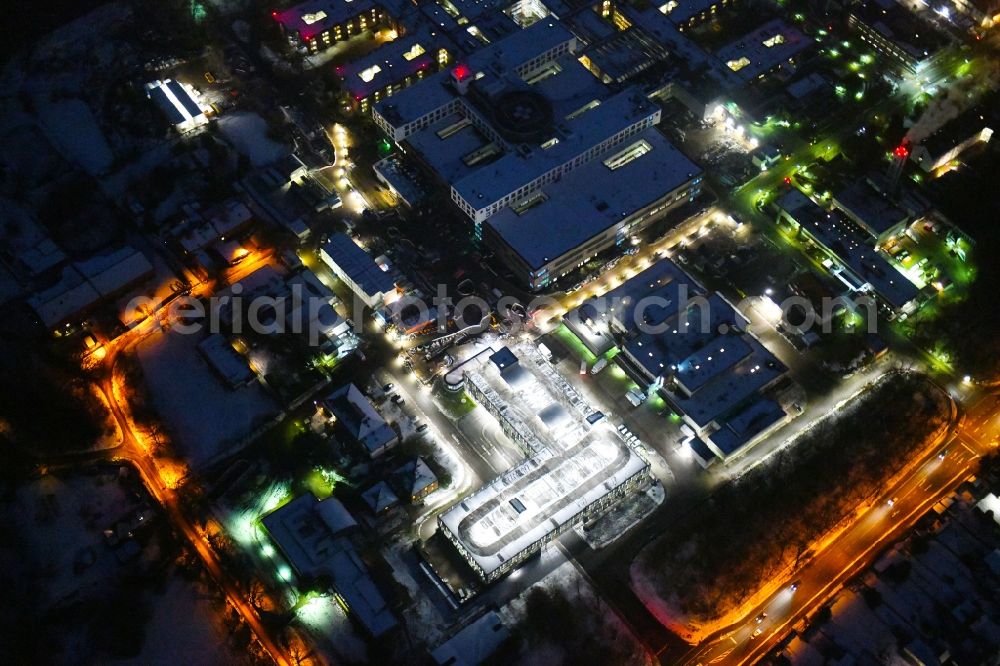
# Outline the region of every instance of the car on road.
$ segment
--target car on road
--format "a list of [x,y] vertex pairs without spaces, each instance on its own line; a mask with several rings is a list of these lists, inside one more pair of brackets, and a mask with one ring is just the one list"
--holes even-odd
[[429,425],[425,424],[420,424],[416,429],[417,432],[420,433],[427,431]]
[[755,623],[759,625],[760,624],[767,618],[767,613],[765,612],[761,612],[755,619]]
[[402,404],[403,400],[403,399],[400,395],[396,394],[394,394],[391,398],[392,402],[394,402],[398,404]]
[[387,393],[394,389],[394,384],[390,382],[382,386],[382,392]]
[[897,497],[893,497],[889,499],[888,498],[887,505],[890,507],[894,506],[898,500],[898,498]]
[[753,640],[763,632],[763,627],[757,627],[753,633],[751,634],[750,639]]
[[791,591],[794,592],[798,589],[801,584],[801,580],[796,580],[791,583],[790,588]]
[[938,459],[940,460],[944,460],[947,456],[948,455],[948,451],[947,449],[943,449],[938,455]]

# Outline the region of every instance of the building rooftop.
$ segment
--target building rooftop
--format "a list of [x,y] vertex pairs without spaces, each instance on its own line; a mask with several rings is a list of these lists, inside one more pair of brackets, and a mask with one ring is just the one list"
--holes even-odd
[[525,157],[515,151],[505,153],[502,157],[481,167],[452,185],[453,189],[465,200],[475,207],[485,206],[502,198],[522,185],[532,181],[546,173],[586,153],[601,142],[645,118],[659,116],[659,108],[631,87],[609,97],[587,111],[565,122],[567,129],[556,133],[558,142],[545,149],[534,149]]
[[338,421],[358,443],[365,447],[370,454],[374,454],[397,440],[396,432],[389,426],[365,395],[353,384],[348,384],[339,388],[322,401],[322,405],[334,415]]
[[[575,38],[566,28],[556,21],[545,19],[537,22],[526,29],[513,32],[508,36],[470,55],[462,65],[470,72],[485,71],[513,71],[533,58]],[[450,84],[452,71],[446,70],[428,77],[418,85],[410,87],[377,104],[374,109],[395,126],[402,126],[452,102],[457,107],[460,98]]]
[[329,29],[375,7],[376,3],[372,0],[309,0],[282,11],[272,11],[272,17],[283,26],[285,30],[296,33],[304,40],[309,40]]
[[641,320],[656,324],[665,321],[676,313],[680,302],[680,285],[687,285],[689,298],[705,293],[705,289],[672,261],[658,261],[602,296],[588,299],[564,315],[563,321],[585,344],[596,355],[602,355],[617,344],[611,332],[612,325],[620,332],[632,331],[639,324],[636,314],[640,304],[645,314]]
[[336,71],[348,93],[356,100],[361,100],[393,83],[402,81],[409,76],[415,76],[419,71],[429,72],[434,69],[437,59],[438,43],[442,40],[423,31],[418,31],[395,40],[356,60],[337,66]]
[[917,61],[921,61],[935,53],[939,49],[947,44],[948,40],[933,28],[920,20],[908,9],[894,0],[867,0],[851,6],[850,12],[906,52]]
[[250,382],[256,377],[253,371],[249,366],[247,359],[237,352],[222,334],[214,333],[198,343],[198,349],[209,364],[230,386],[240,386]]
[[895,205],[886,195],[877,191],[865,179],[860,179],[834,193],[833,198],[834,205],[842,210],[859,223],[868,232],[877,237],[907,222],[910,218],[908,213]]
[[680,0],[673,3],[668,2],[661,5],[662,8],[658,8],[657,11],[665,15],[672,21],[678,24],[686,23],[689,19],[709,10],[714,5],[718,4],[720,0]]
[[172,125],[179,125],[194,124],[204,120],[204,113],[190,90],[176,81],[168,79],[168,80],[151,82],[146,85],[148,95],[161,110]]
[[[543,266],[549,261],[580,245],[668,194],[701,173],[700,168],[681,153],[655,128],[648,128],[626,143],[613,147],[554,183],[543,187],[544,200],[519,214],[517,210],[508,207],[485,222],[534,270]],[[642,154],[624,165],[613,169],[608,166],[609,160],[631,147]]]
[[814,45],[814,41],[780,19],[774,19],[723,47],[715,53],[715,57],[729,69],[741,82],[749,82]]
[[372,258],[370,254],[355,243],[347,234],[337,233],[330,236],[327,242],[321,246],[321,251],[368,294],[387,294],[395,291],[397,280],[395,274],[385,270]]
[[866,244],[866,240],[855,233],[836,211],[827,212],[801,192],[794,188],[776,201],[777,207],[793,218],[813,237],[829,251],[837,256],[841,261],[862,283],[849,285],[852,289],[859,290],[866,284],[894,308],[901,308],[917,298],[920,290],[896,269],[885,257]]
[[711,442],[727,456],[731,455],[736,452],[749,441],[787,416],[780,404],[768,398],[761,397],[752,402],[725,422],[720,429],[710,435]]
[[381,636],[397,626],[397,621],[356,550],[343,533],[356,524],[346,509],[338,500],[331,498],[321,501],[309,493],[295,499],[264,517],[261,522],[299,575],[308,578],[327,575],[351,612],[372,636]]
[[401,490],[405,489],[411,498],[419,495],[426,489],[438,483],[438,479],[422,457],[418,457],[405,463],[397,469],[394,475]]
[[440,516],[440,521],[458,538],[485,576],[566,524],[573,522],[590,506],[636,475],[644,472],[649,465],[622,443],[609,439],[593,439],[556,454],[548,449],[518,465],[462,501]]
[[592,429],[584,417],[592,411],[531,344],[517,345],[518,364],[503,374],[484,352],[468,362],[464,375],[483,406],[496,417],[504,419],[504,432],[518,431],[519,445],[530,457],[446,511],[438,520],[458,541],[467,558],[477,566],[484,578],[582,516],[592,505],[649,468],[647,464],[608,429]]
[[495,611],[489,611],[467,625],[432,651],[431,656],[439,666],[477,666],[489,658],[511,634]]
[[385,481],[380,481],[362,493],[362,499],[374,513],[378,514],[398,504],[400,500]]
[[725,418],[746,401],[784,374],[788,370],[778,359],[752,337],[744,337],[753,351],[738,363],[719,373],[689,398],[675,396],[674,400],[689,420],[701,428]]

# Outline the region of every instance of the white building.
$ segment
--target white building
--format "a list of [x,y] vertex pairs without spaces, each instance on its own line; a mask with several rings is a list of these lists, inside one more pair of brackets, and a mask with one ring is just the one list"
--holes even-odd
[[171,79],[154,81],[146,84],[147,96],[157,104],[177,131],[183,133],[208,123],[205,111],[198,102],[198,94],[191,86],[183,84]]

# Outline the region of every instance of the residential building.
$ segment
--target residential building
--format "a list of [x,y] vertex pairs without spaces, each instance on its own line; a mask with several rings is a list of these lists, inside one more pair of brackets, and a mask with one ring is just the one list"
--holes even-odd
[[372,458],[379,457],[398,444],[399,439],[397,433],[382,417],[368,398],[353,384],[347,384],[334,391],[326,398],[319,401],[318,405],[335,419],[337,427],[347,435],[353,443],[359,446]]

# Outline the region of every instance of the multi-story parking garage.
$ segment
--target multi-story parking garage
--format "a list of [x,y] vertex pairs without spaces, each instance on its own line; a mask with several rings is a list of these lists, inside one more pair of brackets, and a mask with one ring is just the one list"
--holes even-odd
[[597,518],[625,496],[645,485],[649,478],[649,464],[607,427],[532,345],[523,344],[511,349],[489,350],[470,360],[463,369],[470,394],[500,422],[504,431],[524,452],[528,458],[440,516],[439,527],[470,565],[486,583],[506,575],[549,542],[577,524]]

